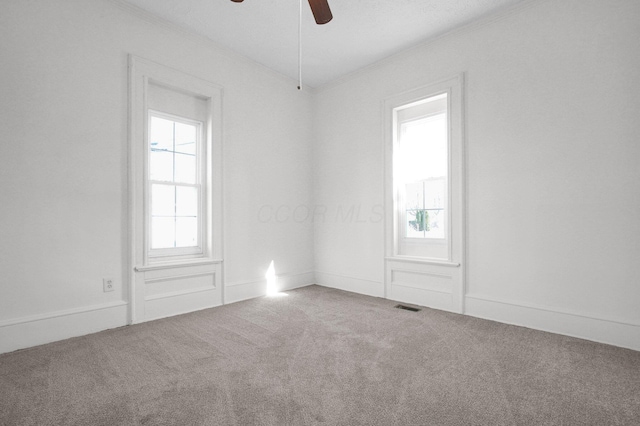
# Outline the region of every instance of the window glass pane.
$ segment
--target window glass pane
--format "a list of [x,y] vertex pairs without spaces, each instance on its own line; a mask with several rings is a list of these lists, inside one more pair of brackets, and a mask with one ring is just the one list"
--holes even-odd
[[197,222],[197,218],[189,217],[176,217],[176,247],[193,247],[198,245],[197,236],[198,225]]
[[196,157],[192,155],[185,154],[181,154],[175,153],[175,173],[174,177],[176,182],[193,184],[196,183]]
[[445,207],[444,200],[445,202],[446,182],[444,177],[437,178],[429,179],[423,182],[424,186],[424,192],[425,196],[424,201],[425,202],[424,207],[428,209],[441,209]]
[[446,188],[446,179],[443,177],[424,180],[425,208],[429,216],[428,221],[429,225],[424,237],[431,238],[445,238],[445,212],[446,210],[445,199],[447,191]]
[[150,147],[152,151],[174,151],[174,122],[166,119],[154,116],[151,116],[150,123]]
[[424,238],[424,228],[426,224],[425,219],[425,210],[421,209],[414,209],[412,210],[407,210],[406,215],[407,224],[406,229],[406,238]]
[[422,182],[414,182],[405,184],[405,204],[407,210],[413,210],[420,209],[424,208],[424,188]]
[[405,185],[405,196],[406,228],[406,236],[410,238],[419,238],[424,236],[424,230],[425,224],[422,220],[423,218],[422,211],[424,207],[424,198],[423,200],[424,189],[421,181],[417,183],[413,182]]
[[404,170],[405,181],[416,181],[434,177],[446,176],[448,159],[447,150],[448,139],[446,114],[439,114],[431,117],[402,124],[400,144],[401,165]]
[[175,247],[175,219],[172,217],[153,217],[151,223],[151,248],[154,249],[171,248]]
[[198,217],[198,189],[194,187],[182,187],[178,186],[176,189],[176,216],[185,217]]
[[171,185],[152,184],[151,205],[151,213],[153,217],[158,216],[173,217],[175,214],[175,186]]
[[173,166],[174,160],[172,152],[162,151],[154,151],[152,148],[150,155],[150,178],[151,180],[172,182],[174,173]]
[[186,154],[196,155],[196,146],[197,130],[197,126],[193,125],[176,122],[175,125],[175,151]]

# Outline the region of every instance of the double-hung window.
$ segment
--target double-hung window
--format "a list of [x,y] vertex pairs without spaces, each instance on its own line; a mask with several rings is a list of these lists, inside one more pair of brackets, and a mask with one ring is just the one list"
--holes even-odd
[[222,253],[222,192],[221,126],[222,90],[211,83],[144,59],[131,57],[131,133],[130,191],[132,252],[133,262],[138,272],[149,268],[159,268],[176,263],[180,265],[219,261]]
[[135,323],[222,304],[223,263],[222,218],[222,88],[210,82],[176,69],[130,55],[129,67],[130,79],[129,209],[130,261],[132,266],[130,274],[130,321]]
[[148,169],[147,192],[149,196],[147,213],[149,229],[148,236],[148,253],[150,257],[193,255],[202,255],[205,227],[202,220],[204,191],[206,184],[206,166],[203,161],[204,123],[186,118],[156,111],[149,110],[148,123]]
[[387,258],[412,257],[457,264],[462,257],[464,198],[462,123],[462,76],[436,83],[397,95],[385,101],[385,114],[387,123],[386,148],[387,230]]
[[408,243],[414,240],[430,239],[435,240],[445,240],[448,233],[448,136],[447,93],[425,99],[425,100],[413,105],[397,110],[397,138],[396,153],[399,166],[396,171],[396,185],[400,202],[400,238]]

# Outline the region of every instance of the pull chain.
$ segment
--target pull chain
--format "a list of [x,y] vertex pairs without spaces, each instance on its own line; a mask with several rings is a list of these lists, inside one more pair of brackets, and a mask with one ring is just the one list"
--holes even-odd
[[298,87],[297,85],[298,90],[302,90],[302,0],[299,0],[299,5],[298,40]]

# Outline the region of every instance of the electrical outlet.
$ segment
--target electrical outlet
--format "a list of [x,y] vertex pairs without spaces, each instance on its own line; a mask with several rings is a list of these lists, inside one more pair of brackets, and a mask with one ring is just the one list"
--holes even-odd
[[104,278],[103,281],[103,291],[106,292],[110,292],[114,291],[115,285],[115,283],[113,279],[111,278]]

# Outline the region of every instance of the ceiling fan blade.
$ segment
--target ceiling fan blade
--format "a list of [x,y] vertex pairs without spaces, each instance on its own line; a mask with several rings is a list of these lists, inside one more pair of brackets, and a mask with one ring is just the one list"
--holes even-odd
[[[308,0],[316,23],[320,25],[325,24],[331,21],[333,17],[327,0]],[[243,2],[243,0],[230,0],[233,2]]]
[[333,17],[327,0],[308,0],[316,22],[318,24],[325,24],[332,20]]

